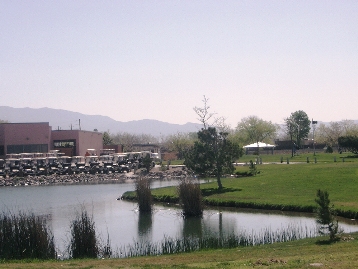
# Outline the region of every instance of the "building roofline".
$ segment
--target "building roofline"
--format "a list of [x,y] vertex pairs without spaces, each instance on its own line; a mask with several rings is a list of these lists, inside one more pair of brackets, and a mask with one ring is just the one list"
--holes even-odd
[[55,129],[51,131],[54,132],[86,132],[100,134],[103,132],[95,131],[81,130],[75,129],[71,130],[65,129],[66,130],[62,129]]
[[10,123],[4,122],[6,123],[0,123],[1,124],[8,124],[6,125],[15,124],[48,124],[49,126],[49,122],[20,122]]

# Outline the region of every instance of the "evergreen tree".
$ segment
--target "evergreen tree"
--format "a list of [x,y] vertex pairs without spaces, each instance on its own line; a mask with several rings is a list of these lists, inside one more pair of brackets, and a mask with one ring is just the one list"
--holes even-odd
[[322,234],[326,234],[328,230],[330,241],[333,241],[337,239],[338,227],[338,222],[335,217],[336,216],[335,212],[334,207],[333,205],[330,205],[330,201],[328,192],[318,189],[317,192],[315,202],[318,204],[316,212],[317,216],[316,222],[318,223],[319,227],[319,233]]
[[109,145],[113,143],[111,136],[110,136],[109,132],[104,132],[103,135],[103,144],[105,145]]
[[198,139],[190,149],[185,154],[184,166],[185,165],[194,172],[204,176],[215,175],[218,183],[218,188],[222,189],[221,177],[225,174],[229,173],[233,173],[235,169],[233,163],[238,158],[243,155],[243,149],[237,144],[227,139],[227,133],[217,132],[216,128],[210,127],[198,132]]
[[358,136],[342,136],[338,138],[338,141],[340,148],[343,148],[355,154],[358,154]]

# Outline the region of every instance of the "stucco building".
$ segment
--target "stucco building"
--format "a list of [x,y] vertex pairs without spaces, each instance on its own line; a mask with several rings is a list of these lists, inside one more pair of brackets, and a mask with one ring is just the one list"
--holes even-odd
[[98,153],[103,146],[103,134],[99,132],[76,130],[52,130],[52,129],[48,122],[38,122],[36,123],[4,123],[0,124],[0,158],[4,158],[6,154],[15,153],[45,153],[55,149],[59,150],[66,155],[71,156],[80,155],[84,156],[87,149],[95,149]]
[[4,123],[0,124],[0,157],[4,157],[5,155],[10,153],[37,152],[48,152],[51,147],[51,128],[47,122],[40,122],[36,123]]
[[67,156],[85,156],[87,149],[95,149],[98,154],[103,147],[103,134],[99,132],[78,130],[52,130],[52,137],[51,141],[52,141],[51,149],[58,150],[63,153]]

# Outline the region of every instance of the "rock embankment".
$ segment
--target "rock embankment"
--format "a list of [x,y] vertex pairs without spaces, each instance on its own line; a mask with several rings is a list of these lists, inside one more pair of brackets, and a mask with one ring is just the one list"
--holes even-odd
[[177,169],[172,169],[161,171],[157,169],[152,169],[154,170],[147,174],[143,174],[143,171],[138,171],[135,173],[132,172],[126,173],[94,174],[96,175],[81,173],[83,174],[63,175],[56,175],[58,174],[43,176],[45,175],[37,176],[3,178],[0,179],[0,187],[11,186],[21,186],[44,185],[67,184],[94,184],[117,183],[122,183],[129,182],[135,180],[138,176],[142,176],[147,177],[154,180],[164,180],[179,179],[188,176],[187,170]]
[[152,179],[161,179],[159,180],[168,179],[175,179],[184,178],[190,176],[189,172],[185,169],[181,169],[180,167],[176,168],[171,168],[167,170],[161,171],[157,169],[154,169],[147,174],[145,174],[142,176],[148,177]]

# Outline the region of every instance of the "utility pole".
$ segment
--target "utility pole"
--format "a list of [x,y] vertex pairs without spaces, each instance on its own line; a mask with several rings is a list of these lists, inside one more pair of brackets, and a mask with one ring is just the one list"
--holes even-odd
[[315,148],[315,139],[314,138],[316,125],[318,122],[313,120],[312,118],[311,125],[312,123],[313,135],[313,142],[314,156],[316,155]]

